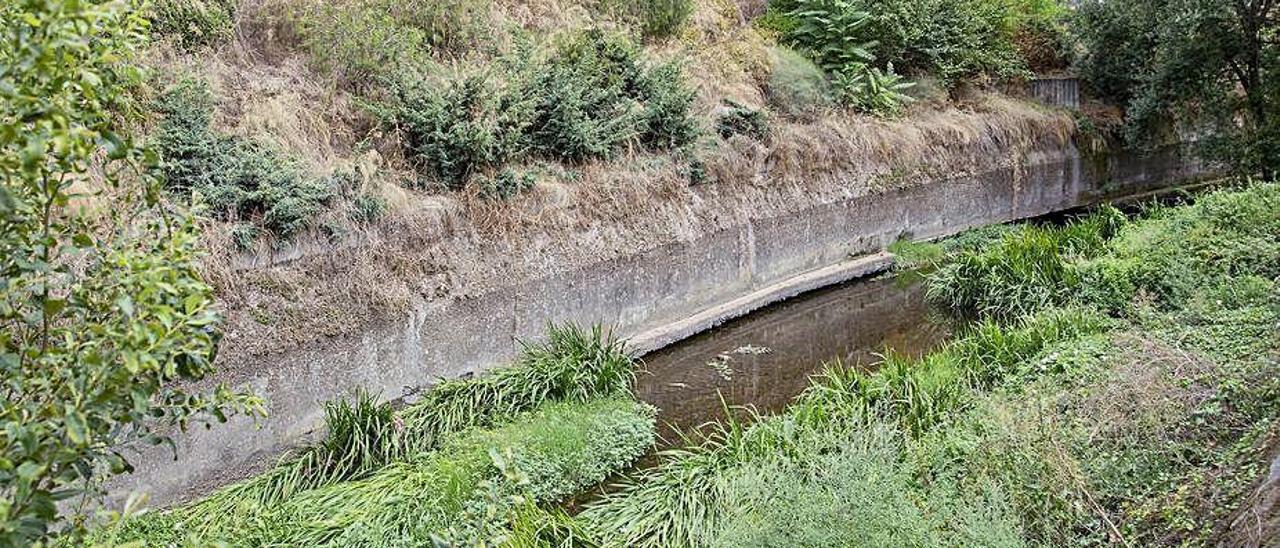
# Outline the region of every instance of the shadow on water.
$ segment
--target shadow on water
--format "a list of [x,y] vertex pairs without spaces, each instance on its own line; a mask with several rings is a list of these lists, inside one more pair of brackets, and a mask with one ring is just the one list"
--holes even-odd
[[[889,276],[855,281],[804,295],[759,311],[645,357],[635,388],[635,396],[659,408],[660,449],[686,444],[677,433],[696,435],[700,426],[724,420],[724,408],[750,407],[763,414],[778,413],[810,384],[810,378],[831,361],[871,368],[881,361],[880,354],[889,351],[918,356],[939,346],[949,335],[947,327],[931,319],[921,284],[905,284]],[[747,418],[748,412],[738,409],[739,418]]]

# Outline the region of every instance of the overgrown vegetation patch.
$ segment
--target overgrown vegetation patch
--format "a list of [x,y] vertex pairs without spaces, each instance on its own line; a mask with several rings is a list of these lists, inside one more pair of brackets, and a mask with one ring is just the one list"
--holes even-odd
[[163,118],[154,142],[164,161],[163,168],[166,189],[177,194],[198,194],[213,215],[225,220],[250,222],[284,238],[292,237],[307,228],[335,195],[334,182],[330,179],[306,176],[296,162],[267,145],[243,138],[219,134],[212,128],[214,99],[207,84],[193,79],[183,79],[167,90],[156,107]]
[[[746,426],[730,424],[720,437],[698,448],[670,453],[664,463],[588,509],[579,518],[607,544],[641,546],[826,546],[834,544],[987,545],[1205,545],[1230,536],[1231,521],[1273,455],[1266,453],[1280,406],[1280,287],[1275,240],[1280,185],[1268,184],[1207,195],[1191,206],[1153,209],[1132,223],[1108,209],[1065,227],[1030,226],[991,231],[916,254],[939,301],[970,321],[955,342],[919,360],[890,356],[874,374],[834,366],[783,414]],[[1113,283],[1101,285],[1086,282],[1101,272]],[[890,493],[871,500],[863,493]],[[951,269],[973,269],[962,277]]]
[[689,111],[695,95],[685,84],[678,64],[669,63],[650,66],[638,49],[625,36],[592,30],[565,39],[548,51],[526,46],[496,62],[490,71],[444,78],[412,72],[402,74],[391,82],[392,101],[374,107],[381,121],[403,133],[409,153],[422,174],[455,189],[464,186],[472,175],[493,172],[512,162],[538,157],[576,163],[609,157],[630,144],[661,151],[691,144],[698,131]]
[[[475,379],[447,381],[427,392],[422,400],[398,411],[361,394],[354,403],[338,402],[326,406],[327,437],[320,443],[302,450],[268,472],[227,488],[192,504],[163,513],[126,520],[118,531],[103,532],[124,539],[153,540],[189,534],[206,541],[244,533],[245,524],[260,521],[297,497],[311,497],[310,491],[321,490],[331,494],[342,492],[340,486],[373,478],[389,466],[404,469],[409,463],[433,453],[465,432],[509,424],[519,431],[520,416],[548,404],[585,405],[604,399],[628,399],[635,363],[622,344],[600,329],[583,330],[572,326],[550,326],[546,343],[527,346],[513,367],[499,369]],[[427,528],[426,533],[437,533],[464,521],[446,520]],[[560,459],[592,458],[578,453],[579,447],[567,447]],[[452,506],[435,510],[456,518],[460,509]],[[613,449],[598,448],[587,451],[600,458]],[[650,426],[648,437],[652,437],[652,413],[642,413]],[[370,531],[370,535],[393,534]],[[547,487],[530,487],[536,492]],[[598,431],[594,436],[609,436]]]

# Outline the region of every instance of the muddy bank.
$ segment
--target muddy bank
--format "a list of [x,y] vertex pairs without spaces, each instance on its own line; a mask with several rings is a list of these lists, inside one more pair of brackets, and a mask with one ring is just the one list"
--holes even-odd
[[[692,333],[749,311],[723,305],[752,294],[762,295],[748,306],[759,307],[821,284],[838,283],[865,273],[867,269],[839,268],[855,258],[878,252],[900,236],[927,238],[952,234],[976,226],[1038,216],[1119,196],[1181,183],[1207,175],[1201,164],[1175,147],[1144,157],[1121,155],[1086,160],[1070,145],[1025,153],[987,169],[879,191],[840,196],[786,214],[746,219],[730,226],[532,279],[494,271],[486,290],[423,302],[401,319],[350,337],[335,337],[236,367],[224,379],[259,393],[266,399],[270,416],[257,428],[242,420],[178,439],[178,461],[166,450],[150,450],[135,460],[138,471],[114,487],[114,492],[149,491],[157,504],[192,498],[267,467],[286,450],[316,435],[323,401],[342,397],[362,386],[393,400],[429,387],[434,380],[479,372],[511,359],[520,339],[537,339],[548,321],[613,324],[624,338],[645,334],[646,340],[660,341],[666,327],[714,308],[716,312],[683,329]],[[835,274],[815,278],[812,273],[825,271]]]

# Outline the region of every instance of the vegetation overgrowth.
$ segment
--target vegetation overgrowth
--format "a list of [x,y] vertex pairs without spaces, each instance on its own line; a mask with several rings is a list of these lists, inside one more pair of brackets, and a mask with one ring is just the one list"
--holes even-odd
[[[177,389],[210,375],[220,333],[213,292],[200,272],[230,275],[222,237],[244,249],[308,234],[330,238],[377,223],[418,195],[445,230],[461,233],[454,218],[516,207],[530,190],[546,191],[545,227],[590,227],[580,215],[603,202],[609,214],[649,215],[648,201],[693,195],[680,185],[741,179],[764,183],[838,177],[858,150],[896,151],[893,140],[863,135],[918,128],[916,144],[953,138],[990,143],[1014,165],[1042,133],[1071,138],[1051,114],[1004,133],[997,113],[953,128],[945,112],[932,128],[865,119],[961,103],[974,110],[973,91],[1074,65],[1095,97],[1122,108],[1128,142],[1152,145],[1193,138],[1238,172],[1273,177],[1280,159],[1276,119],[1276,3],[1261,0],[1182,2],[1095,0],[1069,11],[1053,0],[681,0],[532,2],[345,0],[17,0],[0,7],[4,38],[0,47],[0,271],[0,364],[8,380],[0,477],[0,542],[20,545],[78,538],[103,481],[130,468],[121,447],[160,442],[198,418],[256,411],[256,399],[222,389],[204,396]],[[925,252],[930,299],[970,323],[947,350],[919,361],[890,357],[878,375],[836,369],[812,390],[837,399],[748,427],[733,425],[720,442],[672,458],[676,464],[642,480],[669,487],[642,516],[624,491],[575,520],[539,505],[555,498],[497,488],[526,474],[501,454],[485,460],[481,507],[507,517],[456,537],[534,543],[566,538],[710,543],[980,543],[1199,542],[1225,534],[1217,524],[1237,506],[1274,407],[1274,337],[1277,263],[1274,185],[1259,185],[1126,222],[1111,210],[1065,228],[1025,227]],[[569,414],[625,394],[631,361],[598,333],[553,332],[551,347],[529,349],[519,368],[472,381],[445,384],[410,409],[395,411],[366,397],[328,408],[329,437],[262,476],[156,518],[196,535],[337,487],[404,480],[415,464],[474,462],[479,450],[443,449],[455,439],[538,422],[538,408]],[[347,517],[386,526],[353,533],[381,542],[426,541],[402,516],[361,511]],[[861,193],[885,178],[905,180],[950,167],[904,159],[875,166]],[[332,283],[271,283],[277,301],[315,292],[353,293],[378,284]],[[868,502],[841,487],[871,473],[900,488],[903,497]],[[436,265],[395,258],[405,278],[436,276]],[[402,301],[449,293],[448,268],[438,289],[416,284]],[[1127,409],[1115,405],[1146,386],[1165,396]],[[757,437],[787,450],[766,455],[732,439]],[[815,434],[814,423],[841,433],[854,423],[867,432],[842,438]],[[1109,412],[1117,424],[1100,430],[1084,421]],[[298,537],[321,541],[332,533],[312,524]],[[837,520],[853,508],[868,513],[855,527]],[[415,224],[398,243],[431,241]]]
[[214,538],[309,491],[367,478],[396,463],[403,463],[432,452],[461,432],[511,422],[514,417],[553,402],[584,404],[598,399],[628,396],[636,365],[622,343],[600,328],[584,329],[571,325],[549,326],[546,342],[526,346],[517,361],[510,367],[498,369],[477,378],[442,382],[424,394],[421,400],[397,411],[386,403],[379,404],[368,394],[358,394],[354,402],[332,402],[325,407],[326,437],[320,443],[304,449],[264,474],[222,489],[207,498],[166,512],[129,519],[124,524],[124,538],[133,538],[140,531],[154,531],[157,527],[189,532],[200,538]]
[[1271,37],[1280,27],[1280,6],[1266,0],[1183,2],[1141,0],[1095,1],[1082,2],[1073,25],[1081,53],[1077,68],[1096,98],[1124,110],[1123,137],[1131,144],[1150,146],[1179,140],[1188,135],[1203,135],[1204,152],[1246,176],[1273,177],[1280,162],[1280,129],[1276,114],[1280,52]]
[[[916,361],[890,355],[874,374],[835,365],[783,414],[748,425],[732,424],[703,446],[669,452],[660,466],[640,474],[578,516],[605,545],[651,546],[1008,545],[1202,545],[1220,542],[1256,542],[1269,532],[1232,527],[1271,456],[1280,392],[1275,373],[1280,357],[1280,251],[1273,236],[1280,230],[1280,184],[1256,184],[1203,196],[1187,207],[1153,207],[1131,222],[1108,209],[1063,227],[1026,226],[995,230],[915,253],[937,300],[970,322],[946,348]],[[956,277],[951,268],[979,264],[972,277]],[[973,290],[996,282],[996,291]]]
[[296,494],[275,506],[264,506],[243,499],[234,520],[223,520],[218,527],[193,530],[175,514],[167,514],[125,530],[122,539],[104,537],[103,541],[138,540],[148,545],[166,545],[179,542],[198,544],[225,542],[241,546],[420,546],[453,539],[469,544],[484,532],[508,524],[525,500],[534,504],[554,502],[601,482],[643,455],[654,442],[654,413],[651,407],[626,398],[550,403],[511,417],[506,423],[489,429],[472,428],[450,437],[439,448],[382,468],[365,479],[333,484]]

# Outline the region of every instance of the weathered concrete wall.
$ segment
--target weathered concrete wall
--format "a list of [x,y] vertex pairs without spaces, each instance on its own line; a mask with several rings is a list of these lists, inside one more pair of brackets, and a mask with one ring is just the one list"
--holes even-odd
[[1045,77],[1032,80],[1028,85],[1030,95],[1038,101],[1051,106],[1070,108],[1078,108],[1080,104],[1080,92],[1079,79],[1072,77]]
[[[190,498],[269,466],[279,455],[314,435],[321,420],[321,402],[347,396],[361,386],[391,399],[409,396],[440,379],[480,372],[512,359],[519,339],[538,339],[548,322],[612,323],[624,337],[647,333],[753,294],[764,295],[749,302],[756,307],[816,283],[835,283],[866,269],[829,270],[852,257],[876,253],[902,235],[927,239],[952,234],[972,227],[1031,217],[1094,203],[1107,197],[1143,192],[1206,175],[1201,165],[1173,148],[1148,157],[1122,155],[1085,162],[1072,147],[1052,153],[1035,153],[1016,166],[972,176],[930,182],[813,207],[798,215],[753,220],[733,228],[538,280],[518,280],[482,296],[422,306],[399,323],[371,331],[356,339],[336,341],[281,356],[274,367],[257,372],[245,385],[267,400],[269,415],[257,429],[243,420],[180,437],[176,461],[168,450],[150,450],[134,460],[138,471],[114,487],[113,492],[147,491],[158,505]],[[730,307],[714,314],[729,316],[747,311]],[[814,271],[838,274],[814,277]]]

